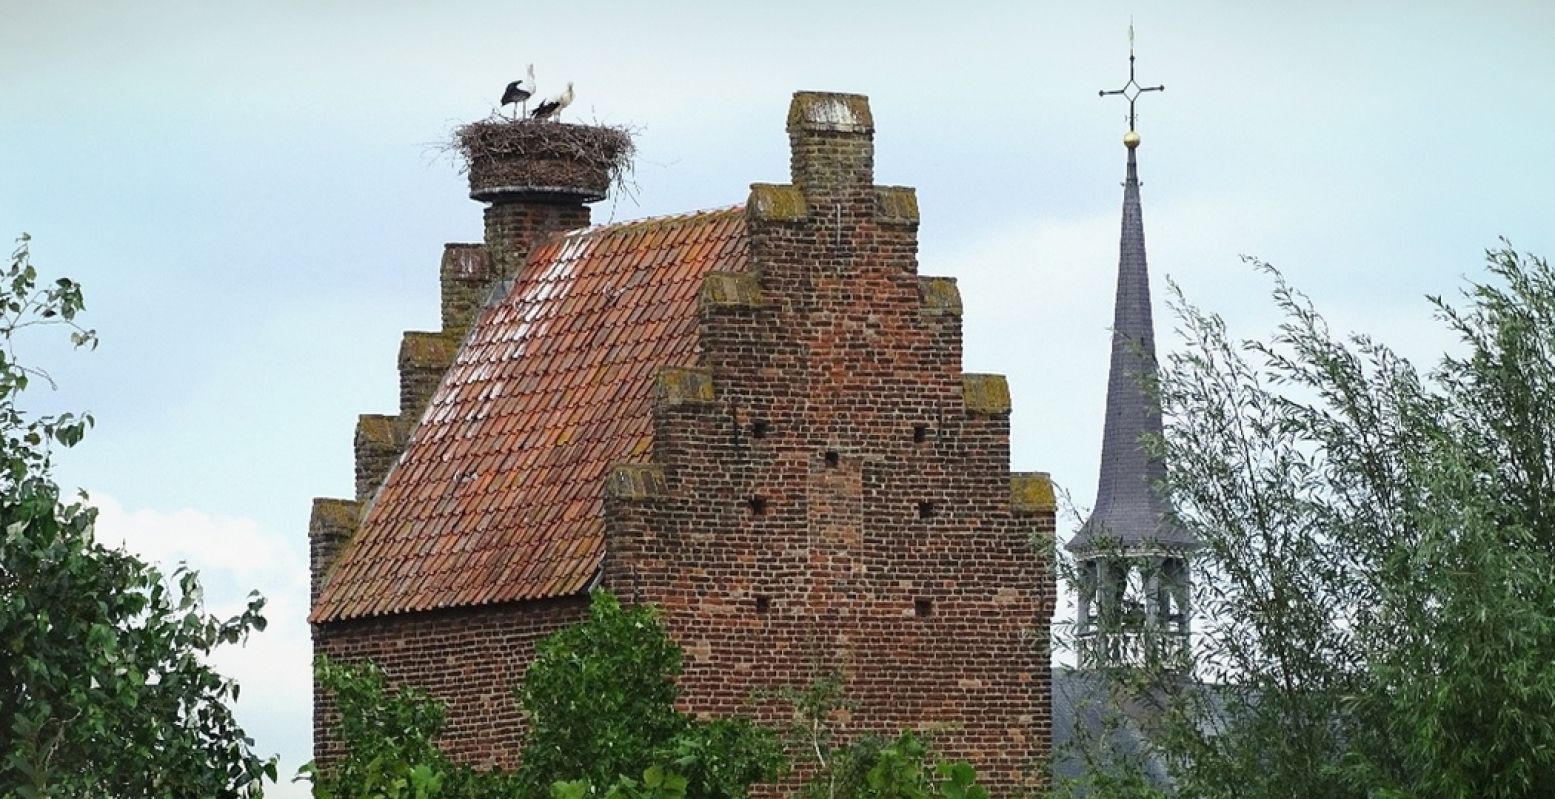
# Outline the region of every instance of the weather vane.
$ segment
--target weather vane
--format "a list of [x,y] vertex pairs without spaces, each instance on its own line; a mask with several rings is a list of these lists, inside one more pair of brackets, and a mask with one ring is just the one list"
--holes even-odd
[[1098,96],[1123,95],[1129,101],[1129,129],[1131,133],[1135,132],[1136,115],[1135,104],[1138,97],[1145,92],[1164,91],[1164,84],[1151,87],[1143,87],[1138,84],[1135,78],[1134,33],[1132,19],[1129,26],[1129,43],[1130,47],[1129,64],[1129,81],[1119,90],[1101,90]]

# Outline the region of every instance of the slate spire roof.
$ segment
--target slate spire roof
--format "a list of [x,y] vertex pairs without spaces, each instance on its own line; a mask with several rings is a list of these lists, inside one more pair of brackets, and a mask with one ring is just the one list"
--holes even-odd
[[1145,387],[1156,374],[1155,346],[1136,157],[1138,137],[1132,130],[1125,140],[1128,150],[1111,355],[1102,450],[1095,508],[1083,528],[1065,546],[1074,553],[1094,550],[1102,540],[1124,549],[1150,544],[1179,548],[1197,547],[1197,539],[1171,521],[1170,507],[1154,488],[1166,476],[1165,462],[1148,456],[1140,442],[1143,435],[1161,435],[1163,427],[1158,406]]

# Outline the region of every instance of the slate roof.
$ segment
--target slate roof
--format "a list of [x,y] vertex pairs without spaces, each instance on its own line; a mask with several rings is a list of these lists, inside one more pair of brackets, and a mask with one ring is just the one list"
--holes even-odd
[[[1161,734],[1159,719],[1166,706],[1157,702],[1128,701],[1106,674],[1055,666],[1052,672],[1052,774],[1060,780],[1079,781],[1070,795],[1089,796],[1088,778],[1100,776],[1091,771],[1097,768],[1119,775],[1132,774],[1142,776],[1169,796],[1173,785],[1166,759],[1156,740]],[[1181,687],[1184,691],[1195,695],[1188,699],[1203,715],[1200,720],[1204,734],[1212,735],[1225,724],[1232,698],[1226,686],[1192,681]]]
[[705,272],[745,270],[750,250],[742,207],[577,230],[540,245],[505,298],[484,311],[432,399],[403,456],[368,509],[359,530],[330,575],[310,619],[315,622],[570,595],[587,589],[604,555],[603,490],[606,472],[617,463],[647,461],[651,433],[650,396],[653,377],[661,365],[694,366],[698,348],[696,302]]
[[1122,548],[1149,542],[1188,549],[1199,545],[1193,535],[1170,521],[1170,506],[1153,487],[1167,476],[1164,461],[1148,457],[1139,440],[1145,434],[1161,435],[1163,424],[1157,405],[1147,394],[1140,378],[1154,377],[1157,370],[1149,286],[1135,150],[1128,151],[1111,356],[1102,449],[1095,509],[1081,530],[1065,546],[1073,552],[1093,551],[1100,540],[1110,541]]
[[[1090,765],[1119,768],[1120,774],[1135,770],[1156,786],[1165,788],[1171,785],[1166,766],[1151,742],[1141,707],[1133,707],[1133,714],[1119,704],[1104,675],[1056,666],[1052,672],[1052,767],[1054,776],[1061,780],[1085,780]],[[1087,795],[1083,783],[1076,795]]]

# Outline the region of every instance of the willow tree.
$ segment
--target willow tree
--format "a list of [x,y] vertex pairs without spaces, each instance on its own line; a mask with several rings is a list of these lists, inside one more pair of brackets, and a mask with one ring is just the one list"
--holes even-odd
[[1152,442],[1169,466],[1165,486],[1180,519],[1204,544],[1195,565],[1195,609],[1203,624],[1194,644],[1195,682],[1148,668],[1117,676],[1160,705],[1150,736],[1157,757],[1169,764],[1177,793],[1190,796],[1527,797],[1555,795],[1555,274],[1546,261],[1504,247],[1487,253],[1488,272],[1455,302],[1429,299],[1460,344],[1425,371],[1366,335],[1336,336],[1307,299],[1264,263],[1283,322],[1268,340],[1235,340],[1220,319],[1173,295],[1183,346],[1163,363],[1157,388],[1167,423],[1164,440]]

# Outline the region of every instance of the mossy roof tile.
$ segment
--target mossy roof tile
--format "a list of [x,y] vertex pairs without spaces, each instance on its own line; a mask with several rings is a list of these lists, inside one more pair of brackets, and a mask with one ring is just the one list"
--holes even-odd
[[703,275],[711,271],[746,271],[749,249],[743,207],[577,230],[539,246],[504,300],[484,311],[433,397],[425,415],[323,589],[310,619],[318,622],[569,595],[587,588],[604,557],[604,482],[615,463],[645,461],[650,450],[652,381],[660,366],[696,366],[697,303]]

